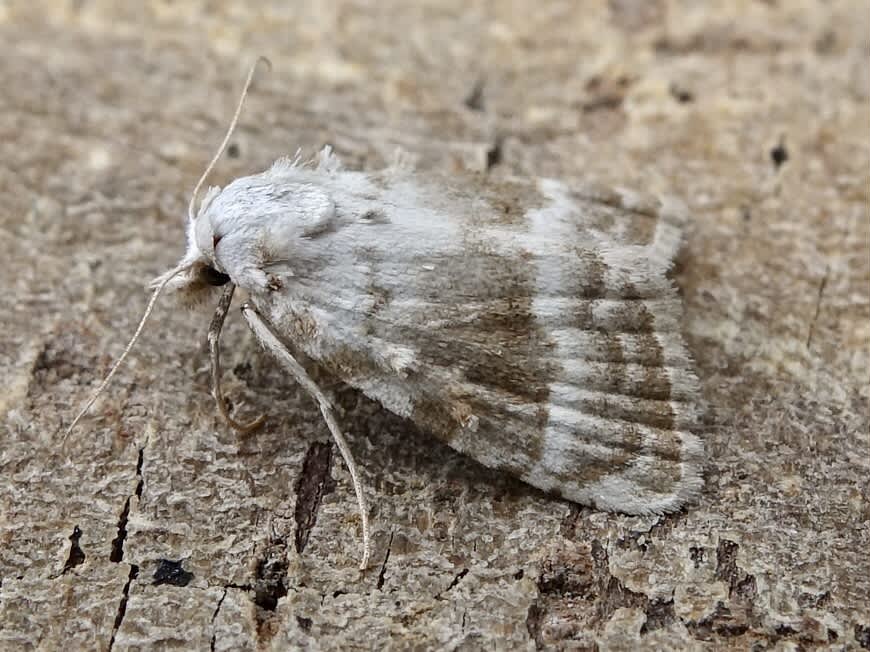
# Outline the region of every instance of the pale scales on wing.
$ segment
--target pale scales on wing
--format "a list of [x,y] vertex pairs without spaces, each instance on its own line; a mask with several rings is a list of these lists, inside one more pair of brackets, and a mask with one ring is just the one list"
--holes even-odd
[[[205,205],[198,219],[210,221],[218,244],[214,259],[292,347],[354,387],[486,465],[507,470],[535,486],[584,504],[631,513],[658,513],[677,509],[700,490],[703,449],[695,433],[697,384],[680,331],[680,300],[667,274],[680,243],[680,209],[624,192],[583,189],[552,180],[491,182],[482,177],[447,179],[394,170],[375,175],[343,170],[328,149],[314,165],[280,162],[264,173],[235,180]],[[227,258],[220,256],[226,238],[231,238]]]

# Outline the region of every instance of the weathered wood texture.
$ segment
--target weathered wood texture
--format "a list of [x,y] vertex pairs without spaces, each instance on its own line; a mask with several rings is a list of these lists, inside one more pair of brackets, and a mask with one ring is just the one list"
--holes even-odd
[[[870,353],[870,14],[864,1],[771,1],[431,2],[252,3],[67,1],[35,3],[0,3],[0,373],[0,646],[4,649],[283,649],[290,644],[313,648],[474,649],[556,647],[595,648],[870,649],[870,534],[868,417]],[[710,407],[707,486],[698,506],[669,518],[629,518],[579,509],[480,468],[354,394],[341,391],[346,430],[369,487],[375,531],[372,570],[357,572],[359,524],[346,472],[331,448],[316,408],[257,347],[235,314],[224,338],[227,392],[241,412],[269,414],[265,430],[241,438],[217,419],[210,396],[204,333],[210,311],[180,312],[166,296],[130,364],[64,450],[60,433],[129,336],[145,302],[144,284],[181,256],[187,196],[227,123],[245,71],[257,53],[271,57],[274,71],[259,78],[228,156],[220,163],[215,182],[262,168],[281,155],[331,142],[349,164],[377,168],[399,147],[416,156],[420,169],[490,169],[489,174],[572,176],[684,197],[694,217],[677,278],[687,302],[686,330]]]

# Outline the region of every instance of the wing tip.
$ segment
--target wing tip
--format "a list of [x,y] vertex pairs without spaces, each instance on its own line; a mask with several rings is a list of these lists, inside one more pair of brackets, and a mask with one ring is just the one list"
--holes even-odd
[[679,478],[670,484],[667,490],[651,489],[625,474],[614,474],[598,480],[590,485],[573,488],[557,488],[556,493],[569,500],[600,510],[640,516],[660,515],[678,512],[697,501],[701,495],[704,484],[704,469],[705,459],[703,442],[696,434],[682,432],[683,442],[679,464]]

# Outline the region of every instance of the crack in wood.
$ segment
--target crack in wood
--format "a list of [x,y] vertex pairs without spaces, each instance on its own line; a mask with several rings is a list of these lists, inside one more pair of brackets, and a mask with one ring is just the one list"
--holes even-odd
[[451,591],[469,572],[469,568],[463,568],[460,572],[456,574],[449,585],[442,591],[438,593],[435,597],[436,600],[441,599],[443,595]]
[[383,563],[379,572],[378,578],[376,586],[378,590],[382,590],[385,580],[386,569],[391,552],[391,548],[395,532],[391,531],[389,540]]
[[302,466],[302,470],[295,486],[297,497],[295,509],[295,518],[296,526],[294,538],[296,552],[301,554],[307,545],[311,532],[317,522],[317,516],[323,496],[334,491],[336,484],[331,475],[331,471],[333,455],[331,443],[314,442],[308,449]]
[[[124,545],[128,533],[127,528],[128,521],[132,496],[128,496],[118,520],[117,535],[111,544],[110,561],[117,563],[123,561],[124,553]],[[144,484],[144,480],[142,471],[144,462],[144,446],[139,448],[136,469],[137,483],[133,495],[141,499]]]
[[123,622],[126,613],[130,589],[132,583],[138,577],[139,569],[138,565],[131,564],[127,580],[122,591],[122,596],[118,606],[110,640],[108,647],[109,652],[113,649],[117,634]]
[[123,548],[127,533],[126,525],[127,527],[131,499],[128,495],[118,521],[117,532],[117,536],[111,543],[110,561],[117,563],[123,561]]
[[229,587],[225,586],[222,594],[218,601],[215,609],[212,615],[211,622],[212,633],[210,641],[210,651],[215,652],[216,646],[216,637],[217,633],[215,625],[216,620],[222,605],[228,593]]

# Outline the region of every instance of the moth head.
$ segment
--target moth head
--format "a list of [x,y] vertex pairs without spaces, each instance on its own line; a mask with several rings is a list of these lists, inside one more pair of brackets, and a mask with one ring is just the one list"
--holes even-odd
[[[187,233],[187,251],[175,270],[182,269],[166,282],[166,288],[174,293],[180,303],[192,307],[213,299],[215,289],[224,285],[231,280],[216,260],[215,249],[220,239],[215,230],[207,210],[214,199],[220,192],[220,187],[210,187],[206,193],[195,215],[188,220]],[[155,287],[165,280],[166,275],[162,275],[153,281],[152,287]]]
[[157,278],[152,284],[156,291],[165,287],[174,290],[183,303],[194,306],[212,297],[214,288],[222,286],[232,280],[216,263],[215,249],[220,238],[216,233],[208,211],[209,207],[221,191],[221,187],[210,187],[197,208],[197,196],[203,184],[225,150],[233,133],[258,64],[263,63],[271,68],[271,62],[260,56],[250,69],[233,117],[223,139],[218,149],[195,186],[188,205],[187,253],[177,267]]

